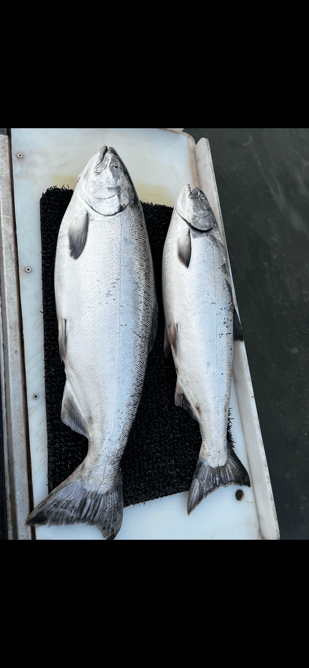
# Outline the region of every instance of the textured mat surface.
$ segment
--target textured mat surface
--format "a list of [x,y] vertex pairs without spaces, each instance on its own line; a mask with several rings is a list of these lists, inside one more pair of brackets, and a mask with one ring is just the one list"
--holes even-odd
[[[167,206],[142,202],[153,258],[159,313],[157,338],[148,360],[141,400],[122,459],[124,506],[130,505],[179,492],[189,490],[201,443],[199,425],[181,408],[176,407],[174,403],[176,376],[172,355],[165,359],[163,353],[164,319],[161,289],[161,262],[164,243],[173,208]],[[58,232],[65,211],[73,194],[73,190],[51,187],[42,196],[40,204],[42,259],[45,377],[47,428],[48,434],[48,482],[50,491],[75,470],[87,454],[87,439],[63,424],[60,417],[62,396],[65,382],[64,366],[59,357],[57,320],[54,293],[54,264]],[[230,431],[228,427],[228,438],[232,443]]]

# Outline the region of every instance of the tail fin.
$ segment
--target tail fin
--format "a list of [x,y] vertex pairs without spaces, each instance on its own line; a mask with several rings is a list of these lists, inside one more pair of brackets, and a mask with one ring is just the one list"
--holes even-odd
[[228,459],[224,466],[212,467],[206,461],[199,457],[198,461],[189,492],[187,507],[188,514],[210,493],[220,486],[226,486],[232,483],[251,487],[248,472],[239,459],[228,442]]
[[47,525],[65,525],[79,523],[84,523],[97,526],[106,540],[114,539],[121,527],[122,522],[123,510],[122,476],[120,467],[113,487],[105,493],[89,491],[85,489],[79,466],[76,471],[50,493],[31,513],[25,524],[34,526]]

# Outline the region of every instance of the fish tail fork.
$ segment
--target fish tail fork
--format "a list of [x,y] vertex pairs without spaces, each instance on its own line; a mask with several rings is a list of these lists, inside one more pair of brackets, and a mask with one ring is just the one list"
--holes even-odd
[[228,458],[226,463],[222,466],[212,467],[200,456],[199,457],[189,492],[187,504],[187,510],[188,516],[197,505],[210,493],[220,486],[227,486],[231,484],[235,484],[247,486],[251,487],[248,472],[239,459],[233,449],[229,445],[228,450]]
[[123,511],[122,476],[120,467],[115,482],[112,488],[104,493],[89,491],[84,487],[81,472],[81,466],[76,471],[50,493],[30,514],[25,524],[34,526],[47,525],[65,525],[79,523],[94,525],[99,529],[106,540],[113,540],[121,528]]

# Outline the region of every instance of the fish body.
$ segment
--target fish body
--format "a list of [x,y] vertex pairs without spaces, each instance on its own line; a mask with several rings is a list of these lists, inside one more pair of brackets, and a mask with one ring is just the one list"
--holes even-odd
[[114,148],[104,146],[88,163],[79,178],[73,195],[60,226],[56,254],[54,279],[60,354],[65,366],[66,380],[62,401],[61,418],[64,423],[88,438],[88,453],[81,465],[42,502],[30,515],[28,524],[65,524],[80,522],[97,525],[106,539],[114,538],[121,526],[123,509],[122,492],[121,459],[141,396],[147,359],[155,337],[157,324],[157,305],[151,252],[142,207],[131,179],[125,166]]
[[226,251],[215,217],[205,194],[197,187],[192,192],[190,186],[184,186],[179,195],[172,216],[163,251],[162,272],[162,284],[165,321],[165,356],[171,348],[177,374],[175,404],[184,408],[199,422],[202,443],[188,498],[188,514],[208,494],[219,486],[233,483],[250,485],[249,476],[227,439],[227,429],[230,400],[234,340],[243,339],[239,318],[234,305]]

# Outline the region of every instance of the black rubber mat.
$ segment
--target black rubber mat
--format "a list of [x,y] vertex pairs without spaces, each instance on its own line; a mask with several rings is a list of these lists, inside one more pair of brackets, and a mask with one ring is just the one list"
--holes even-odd
[[[163,352],[164,320],[161,290],[161,266],[163,247],[173,208],[167,206],[142,202],[143,209],[152,252],[159,312],[157,338],[148,359],[142,395],[138,409],[121,462],[123,478],[124,506],[130,505],[179,492],[189,490],[201,444],[199,425],[182,408],[176,407],[174,401],[176,377],[172,355],[165,359]],[[87,454],[87,439],[63,424],[60,417],[62,396],[65,382],[64,366],[60,359],[58,348],[58,334],[54,292],[54,264],[58,232],[65,211],[73,194],[73,189],[51,187],[42,196],[40,204],[42,255],[43,303],[46,404],[48,439],[48,482],[50,491],[63,481],[81,462]],[[229,427],[228,438],[232,441]]]

